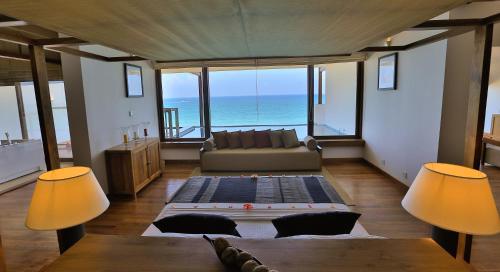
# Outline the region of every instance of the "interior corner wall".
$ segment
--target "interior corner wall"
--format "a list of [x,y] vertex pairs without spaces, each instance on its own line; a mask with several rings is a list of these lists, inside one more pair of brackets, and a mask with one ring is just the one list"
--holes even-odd
[[[73,118],[69,118],[73,150],[82,150],[74,154],[75,164],[86,160],[79,160],[85,157],[90,158],[90,165],[84,164],[91,167],[105,192],[108,192],[105,158],[105,150],[122,142],[120,127],[133,125],[146,121],[152,122],[149,127],[150,135],[154,137],[158,137],[158,127],[155,79],[154,70],[147,61],[132,62],[142,67],[144,93],[144,97],[134,98],[126,98],[125,93],[124,67],[122,62],[113,63],[84,58],[78,58],[80,63],[79,68],[77,63],[70,61],[63,66],[63,72],[67,93],[71,95],[73,91],[81,88],[83,92],[76,92],[74,99],[85,105],[80,105],[80,111],[68,104],[69,117],[73,114]],[[88,142],[76,140],[73,135],[76,127],[88,135]],[[63,65],[68,57],[63,57]],[[104,52],[93,52],[102,54]]]
[[486,110],[484,132],[491,132],[491,120],[493,114],[500,114],[500,47],[492,47],[492,56],[490,70],[490,77],[489,81],[487,103]]
[[377,90],[378,72],[378,58],[389,53],[378,53],[371,55],[365,63],[365,82],[363,120],[363,138],[366,142],[364,154],[364,158],[387,173],[406,185],[410,185],[418,173],[422,164],[431,161],[436,161],[438,148],[444,78],[446,47],[446,40],[410,50],[399,52],[398,61],[398,88],[394,91],[381,91]]
[[[471,76],[471,66],[474,50],[474,32],[472,31],[449,39],[447,44],[445,81],[443,97],[442,116],[438,157],[438,161],[447,163],[460,164],[464,164],[464,153],[466,133],[466,117],[467,113],[469,84]],[[450,19],[469,18],[482,18],[490,15],[500,10],[500,2],[496,1],[490,2],[477,2],[462,6],[449,12]],[[495,76],[491,72],[490,77]]]

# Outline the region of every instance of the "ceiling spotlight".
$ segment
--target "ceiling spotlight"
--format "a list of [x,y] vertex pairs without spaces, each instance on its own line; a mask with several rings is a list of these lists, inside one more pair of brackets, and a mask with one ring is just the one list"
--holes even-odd
[[392,42],[392,37],[388,37],[387,39],[386,37],[385,44],[387,46],[391,46]]

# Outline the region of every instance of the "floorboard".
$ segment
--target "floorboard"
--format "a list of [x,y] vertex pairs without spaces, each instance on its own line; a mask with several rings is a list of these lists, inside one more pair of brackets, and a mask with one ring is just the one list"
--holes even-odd
[[[326,165],[327,169],[349,194],[356,204],[355,209],[363,214],[360,221],[371,234],[394,238],[407,238],[428,237],[430,233],[430,227],[409,215],[401,206],[400,202],[407,189],[404,185],[385,175],[366,162],[334,162]],[[37,232],[26,229],[24,223],[26,213],[34,186],[31,184],[0,196],[0,232],[5,252],[8,271],[36,271],[52,261],[58,256],[58,250],[55,232]],[[138,196],[136,201],[125,199],[113,199],[110,208],[101,216],[86,225],[87,232],[100,234],[119,235],[140,235],[162,209],[167,195],[174,193],[182,184],[197,164],[175,164],[167,166],[163,176],[145,188]],[[500,272],[500,261],[498,257],[500,246],[500,235],[485,237],[475,237],[473,247],[472,263],[479,271],[490,272]],[[497,200],[497,206],[500,206],[500,168],[486,167],[485,171],[490,177],[493,190]]]

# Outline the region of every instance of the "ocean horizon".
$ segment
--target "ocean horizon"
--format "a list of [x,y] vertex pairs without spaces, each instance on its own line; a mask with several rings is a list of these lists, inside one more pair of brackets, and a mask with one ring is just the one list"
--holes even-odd
[[[300,125],[307,124],[307,95],[270,95],[248,96],[210,96],[211,126],[233,126],[256,125]],[[199,97],[179,97],[177,98],[163,98],[163,104],[165,108],[178,108],[179,114],[179,123],[181,127],[200,126]]]

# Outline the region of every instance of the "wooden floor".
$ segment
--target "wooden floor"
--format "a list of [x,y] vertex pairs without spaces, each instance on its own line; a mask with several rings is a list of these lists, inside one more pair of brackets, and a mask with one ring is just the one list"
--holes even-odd
[[[404,185],[383,174],[365,162],[342,162],[329,164],[327,168],[334,177],[346,190],[356,203],[355,209],[363,214],[360,220],[370,234],[379,235],[391,238],[415,237],[428,237],[430,233],[430,227],[407,214],[401,207],[400,202],[407,189]],[[34,186],[30,185],[0,196],[0,232],[5,252],[8,271],[37,271],[58,256],[58,250],[55,232],[36,232],[27,230],[24,226],[25,215]],[[111,206],[105,214],[87,224],[87,232],[103,234],[140,235],[163,208],[167,195],[173,193],[185,180],[196,165],[191,164],[185,165],[178,164],[167,167],[163,176],[144,189],[139,195],[137,201],[123,200],[112,200]],[[472,263],[479,271],[500,272],[500,234],[492,237],[475,237],[473,246]],[[490,177],[493,190],[497,200],[497,206],[500,206],[500,168],[488,167],[484,170]]]

